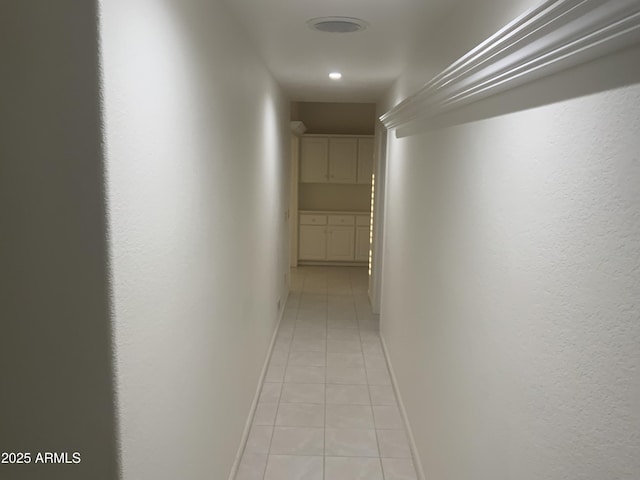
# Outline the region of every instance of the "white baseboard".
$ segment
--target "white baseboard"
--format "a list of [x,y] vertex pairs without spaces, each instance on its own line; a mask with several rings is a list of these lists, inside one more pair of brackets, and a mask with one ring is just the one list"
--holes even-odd
[[426,480],[422,464],[418,452],[415,441],[404,404],[401,397],[393,367],[389,356],[388,351],[384,337],[380,334],[381,341],[386,361],[399,408],[405,427],[407,434],[411,451],[415,469],[418,480]]
[[282,320],[284,315],[286,303],[288,299],[289,291],[287,297],[282,305],[277,325],[274,331],[260,375],[258,385],[250,410],[241,439],[239,447],[230,473],[229,480],[235,480],[244,452],[248,439],[262,389],[271,356],[277,337]]

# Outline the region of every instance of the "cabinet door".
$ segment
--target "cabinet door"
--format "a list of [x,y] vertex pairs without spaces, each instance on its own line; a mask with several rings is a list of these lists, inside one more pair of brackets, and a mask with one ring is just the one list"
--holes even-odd
[[360,138],[358,141],[358,151],[357,174],[357,184],[371,184],[371,178],[373,171],[373,149],[374,143],[372,138]]
[[355,236],[354,227],[330,226],[327,229],[327,260],[340,261],[354,261],[354,246]]
[[326,260],[326,235],[324,226],[301,225],[299,228],[299,260]]
[[369,258],[370,240],[370,231],[368,226],[356,226],[355,256],[355,260],[361,262],[368,262]]
[[328,151],[329,139],[325,137],[312,137],[304,138],[301,139],[300,166],[300,181],[303,183],[326,183],[328,180]]
[[329,144],[329,182],[334,183],[356,183],[358,144],[358,138],[331,138]]

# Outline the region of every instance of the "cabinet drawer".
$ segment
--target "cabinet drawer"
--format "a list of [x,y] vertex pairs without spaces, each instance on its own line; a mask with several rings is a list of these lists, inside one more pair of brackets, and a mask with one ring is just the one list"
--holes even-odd
[[300,225],[327,225],[327,215],[304,214],[300,214]]
[[356,225],[361,226],[369,226],[370,224],[370,216],[368,215],[360,215],[356,216]]
[[355,220],[353,215],[328,215],[328,221],[329,225],[338,225],[351,226],[355,224]]

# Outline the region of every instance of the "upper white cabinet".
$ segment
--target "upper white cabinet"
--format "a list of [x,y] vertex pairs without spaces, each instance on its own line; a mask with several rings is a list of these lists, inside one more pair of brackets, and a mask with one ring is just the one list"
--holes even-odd
[[346,136],[304,136],[301,140],[300,165],[300,183],[370,184],[373,159],[373,139],[368,137]]
[[357,164],[357,184],[371,184],[373,169],[373,165],[374,143],[372,138],[359,138],[358,141]]
[[328,182],[328,167],[329,139],[325,137],[303,137],[301,140],[300,163],[300,181],[304,183],[324,183]]
[[351,184],[356,183],[357,173],[358,147],[358,138],[329,138],[329,181],[332,183],[344,183]]

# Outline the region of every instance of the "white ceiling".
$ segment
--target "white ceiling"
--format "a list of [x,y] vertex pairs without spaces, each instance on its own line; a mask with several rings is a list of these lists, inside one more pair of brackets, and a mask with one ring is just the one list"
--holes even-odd
[[[450,0],[224,0],[247,32],[270,70],[292,100],[324,102],[375,102],[401,73],[411,45],[442,17],[454,2]],[[343,16],[361,18],[370,24],[366,30],[348,34],[330,34],[311,30],[306,23],[309,19],[323,16]],[[330,71],[340,71],[344,75],[341,81],[329,80],[328,75]]]

